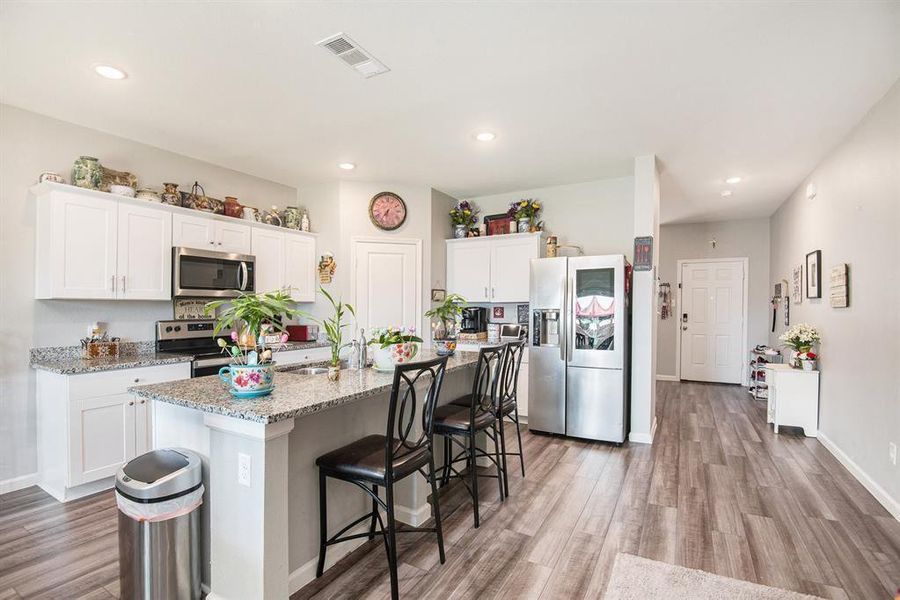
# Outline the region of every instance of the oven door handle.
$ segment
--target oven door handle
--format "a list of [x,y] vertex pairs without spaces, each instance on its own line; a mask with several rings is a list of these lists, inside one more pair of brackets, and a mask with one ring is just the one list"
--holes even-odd
[[231,361],[231,359],[227,357],[216,357],[218,358],[200,359],[195,359],[193,362],[193,368],[201,368],[213,366],[220,366],[229,364]]
[[240,261],[240,276],[239,289],[244,292],[247,288],[249,277],[249,272],[246,261]]

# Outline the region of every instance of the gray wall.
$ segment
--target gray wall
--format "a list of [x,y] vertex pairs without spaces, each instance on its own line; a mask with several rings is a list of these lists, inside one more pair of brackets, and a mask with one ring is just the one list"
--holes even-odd
[[37,469],[35,445],[34,375],[28,366],[28,349],[39,346],[76,344],[92,322],[108,322],[111,334],[132,340],[153,340],[155,320],[172,318],[172,302],[34,300],[34,209],[28,201],[28,188],[36,183],[42,170],[56,171],[69,180],[72,163],[81,154],[96,156],[107,166],[136,173],[142,186],[161,188],[162,181],[173,181],[189,187],[196,178],[213,197],[236,196],[244,203],[259,206],[295,204],[297,195],[294,189],[104,133],[56,120],[6,105],[0,105],[0,341],[0,475],[0,482],[34,473]]
[[[690,224],[666,225],[661,226],[659,244],[660,252],[659,275],[661,283],[671,283],[673,304],[672,317],[665,320],[659,320],[657,346],[657,375],[677,376],[676,361],[677,331],[679,313],[677,281],[677,261],[685,259],[749,257],[748,347],[768,342],[769,298],[771,294],[769,280],[769,218],[758,219]],[[709,242],[713,238],[717,241],[714,249]]]
[[[820,431],[893,499],[900,512],[900,467],[888,462],[888,442],[900,443],[900,253],[900,85],[899,81],[837,148],[830,153],[771,218],[771,250],[770,280],[791,279],[791,269],[803,263],[807,252],[822,250],[823,299],[804,299],[800,305],[792,306],[792,323],[810,323],[821,332]],[[850,308],[831,309],[828,298],[829,269],[840,262],[849,264]],[[812,181],[818,192],[813,200],[806,199],[806,186]],[[781,328],[770,339],[776,344]]]
[[560,244],[574,244],[582,246],[586,254],[625,254],[631,261],[634,233],[634,177],[624,177],[582,183],[541,188],[477,197],[471,199],[481,210],[480,217],[505,212],[512,201],[531,198],[539,201],[544,205],[540,219],[544,221],[546,234],[558,236]]

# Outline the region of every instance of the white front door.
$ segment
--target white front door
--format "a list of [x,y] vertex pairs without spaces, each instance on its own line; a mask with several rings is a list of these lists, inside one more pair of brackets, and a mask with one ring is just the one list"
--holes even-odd
[[422,319],[420,298],[421,246],[418,240],[398,241],[386,241],[354,240],[352,253],[355,272],[353,294],[358,326],[367,329],[390,326],[419,328]]
[[738,384],[742,382],[744,348],[742,349],[744,324],[744,261],[701,262],[683,262],[681,276],[682,283],[680,321],[678,325],[681,329],[681,378],[689,380]]

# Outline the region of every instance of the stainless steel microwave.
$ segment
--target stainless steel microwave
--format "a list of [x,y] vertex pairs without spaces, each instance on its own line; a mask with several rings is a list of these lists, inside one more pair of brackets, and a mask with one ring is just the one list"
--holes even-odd
[[217,252],[175,246],[173,250],[173,297],[236,297],[244,292],[253,292],[255,288],[255,257],[251,255]]

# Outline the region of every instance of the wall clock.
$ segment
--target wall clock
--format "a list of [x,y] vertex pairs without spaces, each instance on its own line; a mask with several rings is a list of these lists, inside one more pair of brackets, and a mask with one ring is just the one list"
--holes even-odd
[[369,206],[369,213],[370,219],[375,226],[383,230],[390,231],[399,228],[405,221],[407,214],[407,209],[405,204],[401,197],[396,194],[389,192],[382,192],[375,195],[371,200]]

